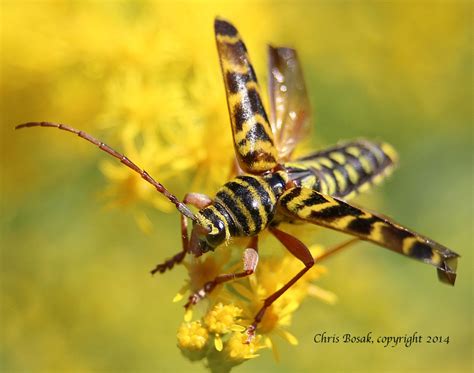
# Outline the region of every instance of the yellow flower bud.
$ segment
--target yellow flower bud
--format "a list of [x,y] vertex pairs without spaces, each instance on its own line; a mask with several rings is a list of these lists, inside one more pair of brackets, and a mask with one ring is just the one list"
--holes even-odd
[[182,349],[193,350],[202,350],[207,343],[208,339],[208,331],[201,325],[200,321],[194,321],[192,322],[186,322],[182,323],[177,333],[178,342],[178,346]]

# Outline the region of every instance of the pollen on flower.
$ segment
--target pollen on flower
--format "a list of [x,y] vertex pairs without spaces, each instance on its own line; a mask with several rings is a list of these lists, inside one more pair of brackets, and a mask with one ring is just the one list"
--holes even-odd
[[204,321],[210,332],[217,334],[226,334],[232,331],[236,323],[236,319],[240,317],[242,313],[242,309],[236,306],[231,304],[227,305],[223,305],[222,303],[217,303],[212,310],[208,312],[204,318]]
[[208,338],[208,333],[207,329],[202,326],[200,321],[195,321],[191,322],[186,322],[182,323],[177,332],[178,345],[181,349],[194,350],[201,350],[207,344]]
[[256,354],[256,352],[261,349],[266,347],[260,343],[262,338],[259,334],[248,343],[247,342],[248,336],[244,333],[234,332],[228,341],[226,347],[224,351],[227,355],[230,360],[236,361],[254,358],[260,355]]

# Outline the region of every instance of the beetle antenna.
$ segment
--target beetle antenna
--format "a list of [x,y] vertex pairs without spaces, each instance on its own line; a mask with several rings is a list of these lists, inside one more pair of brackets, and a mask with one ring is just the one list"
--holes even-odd
[[153,178],[144,170],[139,167],[127,157],[112,148],[106,144],[83,131],[78,130],[67,125],[49,122],[30,122],[18,125],[14,129],[18,129],[30,127],[51,127],[70,132],[90,142],[103,151],[120,160],[120,162],[137,173],[146,181],[155,187],[155,189],[166,197],[170,201],[173,203],[181,214],[194,221],[195,223],[200,224],[199,220],[184,203],[180,202],[176,196],[171,193],[160,183]]

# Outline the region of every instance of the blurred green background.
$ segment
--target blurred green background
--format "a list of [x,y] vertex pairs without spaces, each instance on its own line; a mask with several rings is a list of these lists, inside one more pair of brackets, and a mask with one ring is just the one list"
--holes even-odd
[[[48,128],[14,132],[13,125],[32,120],[60,121],[88,131],[124,151],[120,120],[139,127],[151,120],[171,127],[176,119],[185,131],[197,129],[205,134],[193,143],[189,166],[164,165],[153,173],[180,197],[194,185],[209,193],[225,179],[225,172],[215,176],[214,166],[228,165],[228,156],[213,151],[214,142],[223,149],[229,149],[230,133],[212,27],[216,14],[231,20],[240,29],[252,57],[261,83],[265,81],[265,44],[290,45],[298,49],[315,113],[315,123],[310,146],[316,148],[354,137],[382,139],[393,144],[400,154],[400,166],[390,180],[356,202],[386,214],[462,254],[455,288],[438,284],[434,269],[364,242],[327,262],[328,272],[319,285],[338,294],[339,302],[333,307],[308,298],[296,314],[290,331],[299,339],[298,347],[280,343],[281,361],[276,364],[270,351],[262,351],[262,356],[239,366],[235,371],[394,371],[467,372],[473,369],[472,268],[473,229],[472,20],[473,5],[471,1],[217,2],[113,2],[1,1],[1,41],[1,260],[0,371],[204,371],[203,367],[185,360],[176,346],[176,330],[182,319],[181,305],[170,302],[183,283],[185,272],[182,268],[152,279],[148,271],[158,262],[176,252],[180,244],[177,212],[164,213],[138,199],[109,209],[112,197],[104,194],[105,186],[114,186],[97,167],[107,156],[69,135]],[[313,335],[325,331],[329,334],[396,335],[412,334],[450,336],[449,344],[424,344],[386,349],[379,345],[313,344]],[[338,243],[343,237],[310,226],[307,242]],[[132,217],[146,213],[154,227],[144,234]],[[195,174],[177,171],[198,166],[201,180],[196,183]],[[163,156],[174,154],[176,147],[172,143],[162,148]],[[191,147],[185,138],[176,145],[180,152]],[[204,151],[200,159],[209,160],[194,164],[191,155]],[[154,89],[145,91],[130,76]],[[175,174],[161,176],[174,166]]]

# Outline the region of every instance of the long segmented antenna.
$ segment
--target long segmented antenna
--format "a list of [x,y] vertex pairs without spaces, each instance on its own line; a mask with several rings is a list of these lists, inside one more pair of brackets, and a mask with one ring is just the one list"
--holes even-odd
[[166,196],[176,207],[180,213],[192,220],[199,225],[200,223],[198,219],[185,204],[179,201],[176,196],[171,193],[160,183],[154,179],[144,170],[139,167],[127,157],[113,149],[109,146],[85,132],[76,129],[66,125],[48,122],[30,122],[18,125],[14,129],[18,129],[30,127],[51,127],[73,133],[97,146],[103,151],[120,160],[120,162],[137,173],[146,181],[155,187],[157,191]]

